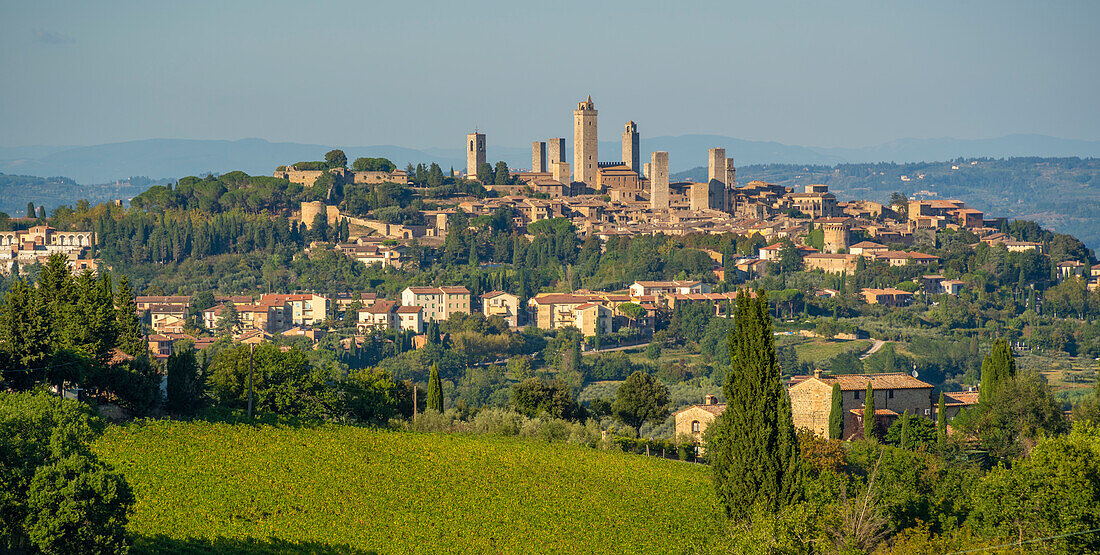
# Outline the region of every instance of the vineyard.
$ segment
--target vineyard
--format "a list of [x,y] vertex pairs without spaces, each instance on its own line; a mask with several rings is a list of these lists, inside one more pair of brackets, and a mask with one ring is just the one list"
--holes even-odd
[[98,455],[124,474],[138,497],[129,526],[136,553],[260,552],[296,553],[513,552],[674,552],[700,543],[716,526],[719,513],[706,468],[692,464],[523,438],[427,434],[331,425],[312,427],[254,426],[201,422],[152,421],[110,428],[95,446]]

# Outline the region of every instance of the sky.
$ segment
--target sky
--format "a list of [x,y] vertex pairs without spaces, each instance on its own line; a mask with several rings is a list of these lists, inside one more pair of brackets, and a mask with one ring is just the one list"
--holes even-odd
[[862,147],[902,138],[990,138],[1016,133],[1036,133],[1071,139],[1100,140],[1100,32],[1100,1],[1045,2],[1008,0],[920,1],[607,1],[501,2],[245,1],[0,1],[0,146],[85,145],[155,138],[219,139],[262,138],[272,141],[352,146],[460,147],[465,134],[476,128],[486,133],[489,145],[520,146],[552,136],[571,137],[571,110],[590,93],[600,113],[601,140],[616,140],[628,118],[637,122],[642,137],[701,133],[820,147]]

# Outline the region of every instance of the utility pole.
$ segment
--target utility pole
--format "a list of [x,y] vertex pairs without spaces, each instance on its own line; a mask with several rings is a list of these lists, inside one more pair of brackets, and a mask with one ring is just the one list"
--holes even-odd
[[250,421],[253,416],[253,362],[254,356],[253,358],[255,344],[250,344],[249,373],[248,410],[248,417]]

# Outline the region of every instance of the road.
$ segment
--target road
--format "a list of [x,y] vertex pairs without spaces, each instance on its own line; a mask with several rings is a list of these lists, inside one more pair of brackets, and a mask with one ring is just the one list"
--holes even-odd
[[883,340],[879,340],[875,339],[873,345],[866,353],[859,357],[861,361],[867,358],[880,350],[887,342]]

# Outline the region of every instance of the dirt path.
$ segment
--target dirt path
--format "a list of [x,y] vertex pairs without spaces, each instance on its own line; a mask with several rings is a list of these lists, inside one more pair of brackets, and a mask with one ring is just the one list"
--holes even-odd
[[870,349],[860,357],[859,357],[861,361],[867,358],[880,350],[887,342],[883,340],[879,340],[875,339],[874,343]]

